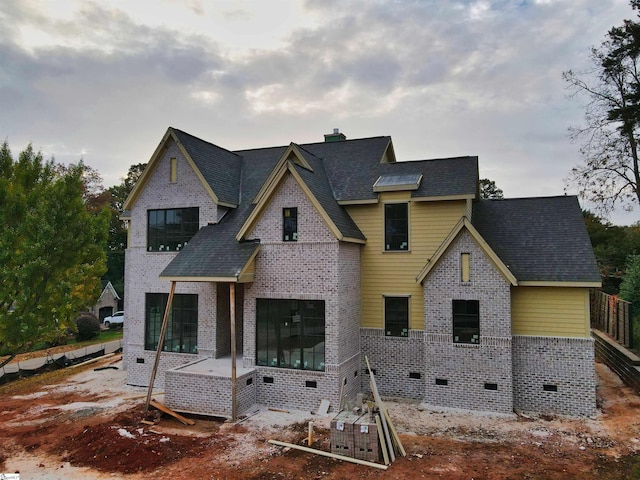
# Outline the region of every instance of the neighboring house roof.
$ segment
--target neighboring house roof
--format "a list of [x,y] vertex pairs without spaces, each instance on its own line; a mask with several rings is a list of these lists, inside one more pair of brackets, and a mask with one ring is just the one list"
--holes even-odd
[[561,282],[568,285],[591,286],[600,286],[601,279],[578,201],[575,196],[548,197],[490,200],[481,200],[473,205],[472,224],[515,276],[519,285],[542,285]]
[[101,282],[102,286],[102,290],[99,299],[100,300],[106,292],[111,292],[112,295],[114,299],[119,300],[121,299],[117,292],[110,281],[106,281],[102,280]]

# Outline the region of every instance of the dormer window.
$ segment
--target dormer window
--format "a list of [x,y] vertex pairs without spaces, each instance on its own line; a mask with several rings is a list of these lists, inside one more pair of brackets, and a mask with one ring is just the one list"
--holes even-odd
[[408,203],[390,203],[384,205],[385,245],[384,251],[408,251],[409,247],[409,238],[408,207]]
[[297,207],[292,207],[288,208],[283,208],[283,241],[288,242],[297,241],[298,237],[297,222]]

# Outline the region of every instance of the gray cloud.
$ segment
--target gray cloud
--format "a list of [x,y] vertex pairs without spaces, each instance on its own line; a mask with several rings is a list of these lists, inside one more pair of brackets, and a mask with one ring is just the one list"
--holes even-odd
[[[581,122],[580,104],[566,100],[561,70],[585,67],[589,47],[600,43],[608,29],[633,13],[624,0],[603,0],[530,2],[352,1],[306,1],[306,15],[314,15],[313,26],[281,25],[282,47],[275,50],[257,44],[239,53],[228,48],[223,34],[214,28],[206,32],[163,25],[154,27],[105,3],[86,3],[70,18],[55,20],[21,2],[0,3],[0,103],[6,113],[0,116],[0,137],[8,137],[15,152],[30,141],[61,161],[84,160],[102,172],[108,185],[117,182],[131,164],[147,160],[168,125],[179,127],[230,149],[319,140],[334,127],[339,127],[350,137],[392,134],[399,159],[409,159],[479,154],[482,174],[493,177],[509,196],[563,193],[563,179],[579,159],[565,132],[569,125]],[[28,48],[21,39],[26,26],[59,42]],[[250,18],[249,11],[237,9],[218,13],[238,25]],[[201,17],[214,10],[211,3],[193,1],[186,7]]]

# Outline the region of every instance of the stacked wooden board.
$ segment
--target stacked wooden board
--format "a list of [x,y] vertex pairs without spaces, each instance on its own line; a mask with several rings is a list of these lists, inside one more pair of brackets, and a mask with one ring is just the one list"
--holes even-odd
[[366,363],[370,378],[370,386],[375,402],[370,407],[368,412],[363,414],[350,411],[341,411],[331,422],[330,436],[332,453],[364,460],[375,463],[382,461],[386,466],[394,461],[397,455],[406,456],[406,453],[388,412],[379,394],[374,374],[370,366],[368,358],[365,356]]

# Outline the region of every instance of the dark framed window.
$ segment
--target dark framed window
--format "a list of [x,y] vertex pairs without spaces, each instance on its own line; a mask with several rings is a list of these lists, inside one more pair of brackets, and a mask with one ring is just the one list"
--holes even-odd
[[408,203],[392,203],[384,205],[385,245],[385,251],[407,251],[409,246]]
[[256,334],[257,356],[256,365],[306,370],[325,371],[325,302],[320,300],[259,299],[257,298],[256,311],[257,327]]
[[[198,352],[197,336],[198,318],[198,295],[192,294],[174,294],[162,351],[181,353],[190,353],[194,354]],[[145,350],[157,350],[163,318],[169,295],[165,293],[146,293],[145,344]]]
[[384,296],[385,334],[387,336],[394,336],[407,337],[409,332],[409,297],[398,297]]
[[177,251],[181,250],[199,229],[199,211],[198,207],[193,207],[189,208],[148,210],[148,220],[147,251]]
[[480,340],[479,315],[479,300],[452,300],[453,320],[453,339],[454,343],[463,343],[478,344]]
[[297,210],[296,206],[291,208],[283,208],[283,241],[297,241],[298,237],[297,220]]

